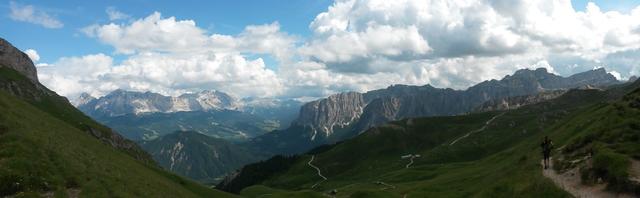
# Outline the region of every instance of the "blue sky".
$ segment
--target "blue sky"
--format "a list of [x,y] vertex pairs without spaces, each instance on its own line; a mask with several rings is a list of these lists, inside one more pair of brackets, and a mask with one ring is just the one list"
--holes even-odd
[[640,4],[640,0],[572,0],[573,7],[577,10],[581,11],[585,11],[584,10],[588,2],[592,2],[598,5],[602,10],[609,11],[613,11],[628,12],[633,8],[634,8]]
[[[209,89],[226,91],[239,96],[292,97],[318,97],[341,91],[364,91],[381,88],[394,84],[432,85],[462,89],[484,80],[500,78],[518,69],[543,67],[562,76],[603,66],[614,75],[623,78],[640,74],[640,37],[640,13],[630,12],[640,4],[640,0],[598,1],[574,0],[509,0],[475,1],[468,3],[449,2],[444,0],[401,0],[395,1],[373,0],[333,0],[171,1],[136,0],[96,1],[0,1],[0,35],[22,50],[32,49],[38,54],[39,74],[44,84],[62,94],[72,96],[86,91],[98,96],[117,88],[173,94]],[[575,12],[586,12],[588,2],[594,2],[602,12],[592,12],[579,17]],[[119,13],[121,17],[111,18],[108,12]],[[151,30],[140,32],[135,25]],[[615,15],[603,14],[615,10]]]

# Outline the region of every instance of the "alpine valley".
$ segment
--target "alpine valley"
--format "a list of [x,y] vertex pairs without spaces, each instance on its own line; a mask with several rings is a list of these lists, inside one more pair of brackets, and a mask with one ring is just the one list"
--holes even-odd
[[209,184],[215,184],[221,181],[223,176],[231,173],[249,163],[266,159],[274,155],[289,155],[303,153],[315,147],[340,142],[357,136],[370,128],[392,121],[410,118],[463,115],[478,111],[506,110],[541,102],[559,97],[571,88],[598,89],[622,83],[603,69],[592,70],[566,77],[555,75],[542,68],[535,70],[523,69],[500,80],[486,81],[464,90],[436,88],[429,85],[421,86],[397,85],[364,93],[350,92],[341,93],[300,105],[296,100],[262,100],[258,103],[248,99],[238,99],[218,91],[206,91],[174,97],[148,92],[144,93],[118,90],[97,99],[84,93],[76,101],[79,109],[104,124],[115,129],[128,138],[139,141],[161,166],[178,174]]
[[0,198],[201,198],[326,198],[513,198],[640,198],[640,62],[640,1],[528,0],[411,0],[391,1],[385,0],[137,1],[7,1],[0,1],[0,153]]

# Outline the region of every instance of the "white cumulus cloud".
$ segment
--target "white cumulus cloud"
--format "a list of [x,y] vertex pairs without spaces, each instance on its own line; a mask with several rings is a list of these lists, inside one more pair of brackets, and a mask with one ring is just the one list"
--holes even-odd
[[195,22],[191,20],[176,20],[174,16],[166,19],[162,18],[160,13],[156,12],[143,19],[139,19],[129,24],[119,24],[111,23],[104,25],[95,25],[84,28],[83,32],[88,35],[97,38],[102,42],[113,46],[118,53],[129,54],[133,54],[137,52],[147,52],[151,51],[164,52],[191,52],[202,49],[205,45],[208,39],[204,34],[204,31],[196,26]]

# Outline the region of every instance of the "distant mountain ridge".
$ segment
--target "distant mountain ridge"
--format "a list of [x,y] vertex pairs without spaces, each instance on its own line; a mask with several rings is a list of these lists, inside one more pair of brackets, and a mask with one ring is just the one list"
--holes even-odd
[[286,128],[297,115],[301,102],[294,100],[267,98],[247,98],[239,99],[223,92],[212,90],[206,90],[195,93],[189,93],[174,97],[151,92],[137,92],[118,89],[104,96],[97,98],[85,93],[72,100],[78,109],[93,118],[117,130],[126,137],[133,140],[150,140],[177,131],[183,131],[187,130],[196,131],[213,137],[236,141],[242,141],[277,129]]
[[71,100],[74,105],[86,114],[94,118],[116,117],[127,115],[141,115],[157,113],[166,113],[208,111],[237,111],[260,116],[266,119],[274,120],[278,121],[281,128],[286,128],[297,115],[299,108],[303,102],[292,99],[264,98],[244,98],[240,99],[224,92],[213,90],[205,90],[194,93],[188,93],[173,97],[151,92],[145,92],[127,91],[119,89],[104,96],[97,98],[92,96],[87,93],[83,93]]
[[207,90],[196,93],[191,93],[185,94],[175,97],[162,95],[157,93],[147,92],[137,92],[118,89],[100,98],[95,98],[85,93],[81,94],[79,99],[77,99],[78,108],[89,115],[97,117],[111,117],[120,116],[128,114],[163,113],[168,113],[188,111],[228,110],[237,110],[240,105],[238,99],[226,93],[213,90],[211,91]]
[[[456,90],[448,88],[436,88],[429,85],[419,86],[397,85],[391,86],[385,89],[375,90],[364,93],[351,92],[336,94],[320,100],[309,102],[302,106],[298,117],[289,129],[274,132],[255,139],[255,144],[266,148],[270,145],[279,145],[273,149],[278,153],[301,152],[319,145],[343,140],[356,135],[369,128],[391,121],[405,118],[454,115],[464,114],[472,111],[480,105],[488,101],[518,96],[534,95],[544,91],[563,90],[585,86],[602,87],[620,83],[615,77],[602,68],[580,73],[567,77],[558,76],[542,68],[534,70],[524,69],[516,71],[513,75],[508,75],[500,80],[484,81],[465,90]],[[295,141],[287,141],[291,138]]]

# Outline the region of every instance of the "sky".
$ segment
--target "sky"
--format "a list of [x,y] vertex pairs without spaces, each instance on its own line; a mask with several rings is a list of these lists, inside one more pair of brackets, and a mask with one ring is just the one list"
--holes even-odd
[[394,84],[426,85],[463,89],[485,80],[499,79],[519,69],[544,67],[549,71],[563,76],[602,67],[618,78],[625,79],[640,72],[640,1],[528,0],[396,0],[331,0],[179,1],[128,0],[100,1],[0,1],[0,36],[28,54],[37,66],[39,79],[45,85],[62,95],[74,97],[83,92],[96,96],[104,95],[116,89],[156,92],[169,95],[215,89],[241,97],[280,97],[284,98],[317,97],[344,91],[365,91],[387,87]]

